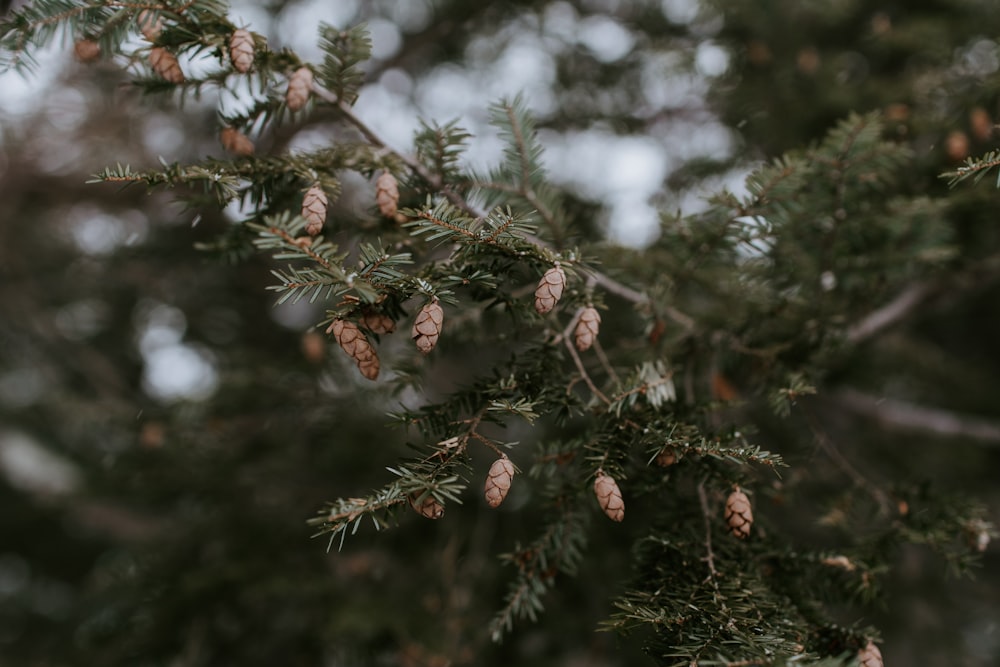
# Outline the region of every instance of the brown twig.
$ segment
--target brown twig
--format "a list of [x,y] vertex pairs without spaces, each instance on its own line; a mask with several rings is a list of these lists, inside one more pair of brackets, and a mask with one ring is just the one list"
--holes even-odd
[[932,433],[940,436],[971,439],[996,446],[1000,444],[1000,422],[968,415],[964,415],[933,407],[916,404],[895,399],[875,396],[851,389],[838,391],[832,398],[840,405],[856,413],[873,419],[886,427],[909,431]]
[[813,415],[808,408],[803,408],[802,412],[817,442],[834,464],[850,477],[856,486],[866,491],[875,501],[879,506],[881,512],[886,515],[890,514],[891,506],[887,494],[878,486],[872,482],[858,470],[851,463],[839,450],[822,429]]

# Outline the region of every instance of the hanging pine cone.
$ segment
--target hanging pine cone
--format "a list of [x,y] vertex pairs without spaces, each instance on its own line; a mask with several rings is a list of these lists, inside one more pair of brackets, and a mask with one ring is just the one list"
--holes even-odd
[[356,361],[358,367],[363,376],[373,381],[377,378],[380,368],[380,363],[374,349],[365,336],[354,323],[336,318],[325,331],[334,335],[338,343],[345,352]]
[[555,266],[547,270],[540,280],[535,293],[535,308],[538,313],[543,315],[551,311],[561,297],[566,283],[566,275],[557,262]]
[[300,67],[290,76],[286,93],[286,104],[290,111],[297,111],[303,108],[306,104],[311,94],[311,89],[313,81],[313,72],[307,67]]
[[327,196],[319,183],[315,183],[308,189],[303,198],[301,211],[301,215],[306,221],[305,231],[311,236],[315,236],[319,234],[325,222],[327,216],[328,202]]
[[575,329],[575,344],[577,349],[581,352],[588,350],[593,344],[598,334],[601,317],[597,310],[590,305],[582,311]]
[[385,334],[392,333],[395,329],[396,324],[394,320],[387,315],[371,309],[364,309],[359,319],[359,323],[366,328],[376,334]]
[[412,508],[419,514],[429,519],[439,519],[444,515],[445,509],[443,505],[439,502],[428,492],[421,502],[419,493],[409,496],[409,501]]
[[728,497],[726,503],[724,517],[729,527],[731,534],[741,539],[745,539],[749,535],[753,520],[752,508],[748,497],[737,487]]
[[97,42],[89,39],[79,39],[74,44],[74,55],[81,63],[90,63],[95,61],[100,57],[101,49]]
[[255,148],[253,143],[245,134],[234,128],[226,126],[220,132],[220,142],[225,150],[239,156],[248,156],[253,155]]
[[665,446],[656,456],[656,464],[662,467],[668,467],[674,465],[677,461],[676,453],[673,447],[669,446]]
[[318,364],[322,362],[326,353],[326,339],[316,331],[308,331],[302,335],[301,344],[301,351],[306,360],[314,364]]
[[494,508],[498,507],[506,497],[509,491],[515,471],[512,463],[507,456],[502,456],[493,463],[489,471],[485,484],[485,497],[488,504]]
[[229,46],[229,51],[232,64],[234,69],[240,73],[246,73],[251,69],[254,59],[254,40],[252,34],[248,31],[244,29],[236,29],[230,37]]
[[879,648],[870,639],[866,646],[858,651],[858,659],[859,667],[883,667],[883,659]]
[[162,47],[153,47],[150,52],[149,57],[150,64],[154,72],[163,79],[171,83],[178,84],[184,82],[184,75],[174,54]]
[[376,181],[376,201],[379,209],[384,217],[394,218],[397,212],[399,197],[398,184],[396,179],[390,172],[386,171],[381,174]]
[[424,354],[428,354],[436,345],[443,326],[443,310],[436,298],[424,306],[418,314],[413,326],[411,336],[415,342],[418,349]]
[[624,504],[621,492],[619,487],[615,480],[601,470],[598,470],[594,485],[594,491],[601,508],[610,519],[617,522],[621,522],[624,517]]
[[151,42],[155,42],[161,34],[163,22],[160,16],[149,10],[144,10],[138,13],[136,20],[140,31],[147,40]]

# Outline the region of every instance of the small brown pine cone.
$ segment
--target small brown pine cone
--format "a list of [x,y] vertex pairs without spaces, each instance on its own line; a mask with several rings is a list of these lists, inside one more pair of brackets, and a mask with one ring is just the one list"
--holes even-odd
[[225,150],[239,156],[249,156],[254,154],[255,148],[253,143],[245,134],[234,128],[226,126],[220,132],[220,142]]
[[988,141],[991,137],[995,128],[994,124],[989,113],[982,107],[977,106],[972,109],[969,114],[969,120],[973,136],[979,141]]
[[557,262],[555,266],[547,270],[540,280],[535,293],[535,308],[538,313],[543,315],[551,311],[561,297],[566,283],[566,276],[564,272]]
[[312,364],[318,364],[322,362],[325,356],[326,348],[326,340],[322,335],[315,331],[309,331],[304,333],[301,341],[301,348],[304,358]]
[[311,89],[313,81],[313,72],[307,67],[300,67],[290,76],[286,93],[286,103],[290,111],[297,111],[303,108],[306,104],[311,94]]
[[149,10],[144,10],[138,13],[136,20],[140,31],[147,40],[154,43],[158,38],[162,31],[163,22],[161,17]]
[[315,236],[319,234],[325,222],[327,216],[328,202],[327,196],[319,183],[315,183],[308,189],[303,198],[301,211],[301,215],[306,221],[305,231],[310,235]]
[[385,334],[392,333],[395,329],[396,323],[387,315],[370,309],[363,311],[359,321],[361,325],[376,334]]
[[89,39],[79,39],[74,44],[74,54],[78,61],[85,63],[90,63],[95,61],[100,57],[101,51],[100,47],[97,42]]
[[444,506],[428,493],[421,502],[419,493],[409,496],[409,501],[412,508],[419,514],[429,519],[440,519],[444,514],[445,510]]
[[338,343],[345,352],[355,360],[362,375],[370,380],[376,380],[380,369],[380,363],[374,349],[368,341],[366,337],[354,323],[336,318],[327,329],[327,333],[333,333]]
[[244,29],[236,29],[230,37],[229,46],[229,51],[231,60],[233,67],[237,72],[246,73],[251,69],[254,59],[254,39],[250,32]]
[[424,354],[429,353],[436,345],[443,326],[443,309],[436,299],[424,306],[418,314],[413,326],[411,336],[415,342],[418,349]]
[[498,507],[506,497],[509,491],[515,471],[512,463],[507,456],[502,456],[493,463],[488,473],[485,485],[485,497],[488,504],[494,508]]
[[666,446],[658,453],[655,460],[657,464],[662,467],[668,467],[674,465],[677,461],[677,457],[674,448],[670,446]]
[[386,171],[381,174],[376,181],[376,201],[382,215],[389,218],[394,218],[397,212],[399,197],[398,184],[396,179],[390,172]]
[[619,487],[615,480],[601,470],[599,470],[594,484],[594,491],[601,508],[610,519],[617,522],[621,522],[624,517],[624,504],[621,492]]
[[731,534],[741,539],[748,537],[753,521],[753,516],[750,501],[743,491],[738,488],[728,496],[725,507],[724,517],[729,527]]
[[970,143],[968,135],[964,132],[960,130],[954,130],[948,134],[945,140],[945,150],[949,159],[956,162],[962,161],[969,156],[970,148]]
[[878,647],[870,639],[866,646],[858,651],[858,659],[859,667],[883,667],[883,661],[881,653]]
[[577,349],[581,352],[588,350],[593,344],[598,334],[601,317],[597,310],[590,305],[582,311],[575,329],[575,344]]
[[154,72],[163,79],[171,83],[178,84],[184,82],[184,75],[174,54],[162,47],[153,47],[150,52],[149,57],[150,64]]

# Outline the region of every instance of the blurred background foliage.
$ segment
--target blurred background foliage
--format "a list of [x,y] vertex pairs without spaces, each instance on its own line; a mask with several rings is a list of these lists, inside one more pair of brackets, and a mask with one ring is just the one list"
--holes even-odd
[[[390,533],[360,532],[341,553],[325,553],[325,540],[310,540],[304,521],[325,500],[378,486],[405,443],[405,433],[385,428],[385,413],[406,398],[351,384],[349,360],[305,332],[323,313],[306,305],[272,308],[270,260],[256,255],[233,266],[192,248],[229,228],[232,211],[185,210],[170,193],[85,184],[89,175],[117,162],[154,166],[159,155],[186,162],[217,152],[215,101],[140,99],[118,67],[75,63],[68,45],[44,55],[39,74],[0,81],[0,302],[0,665],[304,665],[403,664],[633,665],[648,661],[633,644],[594,630],[629,576],[629,525],[596,539],[578,577],[561,581],[539,624],[526,624],[500,646],[489,643],[486,625],[502,598],[505,575],[494,554],[512,549],[510,535],[530,535],[529,491],[494,513],[472,498],[439,523],[408,516]],[[456,118],[475,135],[468,161],[478,167],[498,158],[500,146],[485,125],[489,102],[521,90],[536,116],[553,180],[573,193],[572,206],[590,233],[642,249],[660,234],[655,210],[698,211],[700,198],[726,185],[737,189],[751,165],[816,141],[848,112],[882,111],[894,135],[915,151],[906,179],[914,194],[945,195],[940,173],[997,145],[1000,16],[988,0],[705,0],[417,1],[233,3],[253,29],[308,56],[316,23],[369,23],[376,44],[357,112],[406,150],[417,116],[444,122]],[[986,270],[937,294],[917,318],[863,345],[829,372],[828,390],[813,403],[836,445],[873,480],[918,479],[980,499],[997,517],[1000,440],[989,430],[1000,417],[998,272]],[[976,580],[946,578],[942,559],[913,546],[886,577],[887,606],[864,619],[882,629],[887,664],[987,666],[1000,662],[1000,561],[991,547]],[[989,259],[998,249],[995,188],[962,184],[944,203],[958,257]],[[944,435],[870,408],[880,396],[951,411],[985,426],[981,434]],[[761,419],[761,438],[805,473],[831,465],[821,453],[798,445],[788,424]],[[269,149],[326,142],[329,119],[317,114],[280,130]],[[425,389],[433,395],[453,386],[454,366],[476,359],[472,341],[465,356],[436,364]],[[349,218],[370,203],[365,183],[346,188],[333,215]],[[726,367],[734,384],[753,368]]]

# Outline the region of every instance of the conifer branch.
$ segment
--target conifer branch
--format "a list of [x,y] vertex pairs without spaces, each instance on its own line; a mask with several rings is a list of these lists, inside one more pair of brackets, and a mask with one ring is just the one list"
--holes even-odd
[[876,503],[883,516],[891,516],[891,506],[888,495],[878,486],[872,482],[855,467],[840,451],[822,428],[817,420],[808,407],[804,407],[802,411],[816,441],[834,464],[852,480],[856,486],[869,494]]
[[702,560],[706,563],[709,573],[706,581],[710,582],[714,588],[716,599],[722,610],[727,611],[718,584],[718,573],[715,566],[715,557],[712,545],[712,525],[715,519],[715,515],[710,509],[705,488],[705,483],[703,479],[697,486],[697,490],[705,527],[705,555]]
[[[450,202],[476,219],[484,218],[487,214],[471,204],[451,188],[446,186],[439,176],[432,173],[414,158],[390,148],[382,138],[356,115],[348,104],[314,82],[312,89],[317,96],[336,107],[341,115],[352,125],[373,145],[390,153],[402,162],[433,189],[445,196]],[[638,305],[644,305],[650,301],[647,295],[632,288],[591,267],[580,265],[582,269],[607,291]],[[669,317],[688,330],[694,329],[695,324],[693,319],[671,306],[666,306],[664,310]],[[531,234],[523,234],[525,240],[537,247],[552,250],[552,246],[543,240]]]
[[964,415],[934,407],[916,404],[902,400],[871,395],[852,389],[844,389],[835,393],[832,397],[836,404],[872,419],[885,427],[907,431],[928,433],[946,437],[970,439],[986,444],[1000,446],[1000,422],[969,415]]

